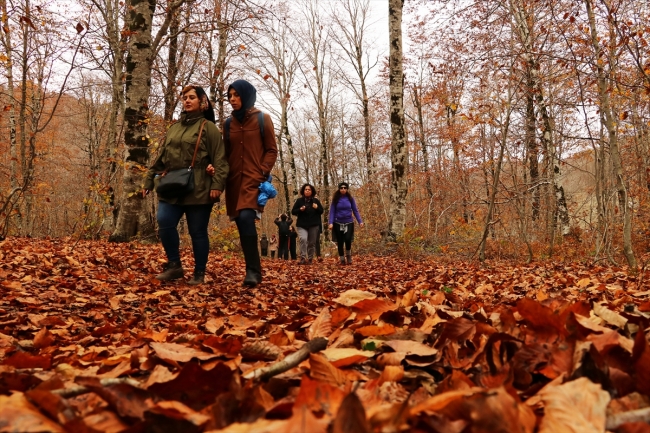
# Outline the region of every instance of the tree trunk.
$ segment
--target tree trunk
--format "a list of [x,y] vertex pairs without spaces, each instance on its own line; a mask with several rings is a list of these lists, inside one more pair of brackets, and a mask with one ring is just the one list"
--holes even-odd
[[226,91],[225,75],[227,48],[228,37],[230,33],[228,23],[226,20],[226,11],[223,4],[224,0],[215,0],[215,13],[217,21],[218,35],[218,46],[217,57],[212,75],[211,90],[217,110],[217,120],[221,125],[225,120],[225,99],[224,95]]
[[[611,105],[606,74],[601,59],[602,54],[599,42],[594,14],[590,0],[584,0],[588,16],[590,28],[592,46],[594,50],[594,62],[597,73],[597,85],[600,102],[600,113],[601,121],[607,130],[609,147],[613,169],[614,182],[618,196],[619,211],[622,215],[623,221],[623,251],[630,269],[636,271],[638,267],[632,246],[631,231],[631,211],[628,201],[627,191],[623,177],[622,163],[617,138],[617,120]],[[612,64],[610,60],[610,69]]]
[[[15,103],[10,103],[8,113],[10,152],[10,186],[12,191],[19,187],[18,150],[16,123],[16,112]],[[7,59],[5,63],[6,65],[7,89],[6,91],[9,101],[16,101],[13,74],[13,44],[8,24],[0,27],[3,33],[2,42]],[[1,0],[0,3],[2,17],[7,17],[8,15],[6,0]],[[0,205],[4,205],[2,202]]]
[[152,44],[152,20],[156,5],[156,0],[132,0],[127,16],[127,24],[130,37],[126,62],[125,132],[124,139],[126,144],[120,209],[115,230],[108,240],[114,242],[127,242],[140,233],[148,236],[153,229],[141,213],[145,202],[140,195],[143,183],[143,177],[148,161],[148,148],[147,125],[149,121],[148,99],[150,94],[151,80],[151,68],[154,52]]
[[176,83],[177,79],[178,71],[177,57],[178,53],[178,34],[180,26],[180,23],[178,11],[173,13],[170,26],[170,33],[168,53],[168,58],[166,84],[164,92],[165,96],[165,100],[164,115],[165,125],[169,125],[172,120],[177,101],[177,87]]
[[389,60],[390,113],[391,127],[391,177],[389,222],[386,234],[386,240],[395,242],[402,237],[406,222],[406,198],[408,190],[406,179],[407,149],[405,140],[404,123],[404,106],[403,102],[404,86],[402,40],[402,12],[404,0],[389,0]]
[[496,203],[496,198],[504,154],[508,134],[510,119],[510,111],[509,109],[505,124],[502,127],[499,153],[493,177],[492,185],[489,197],[488,211],[486,217],[485,224],[481,240],[479,246],[479,259],[481,262],[485,261],[485,250],[487,238],[494,224],[492,220]]

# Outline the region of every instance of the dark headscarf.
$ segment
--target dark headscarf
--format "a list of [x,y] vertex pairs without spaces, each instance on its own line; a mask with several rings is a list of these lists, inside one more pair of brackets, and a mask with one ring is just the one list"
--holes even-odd
[[242,107],[238,110],[233,110],[232,115],[241,123],[243,123],[245,114],[247,110],[253,107],[256,101],[256,90],[253,85],[245,80],[237,80],[228,87],[228,93],[232,87],[239,95],[242,103]]

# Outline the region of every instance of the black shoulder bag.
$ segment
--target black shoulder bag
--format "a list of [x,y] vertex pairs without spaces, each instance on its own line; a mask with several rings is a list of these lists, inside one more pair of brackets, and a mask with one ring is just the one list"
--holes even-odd
[[193,169],[201,138],[202,133],[206,120],[203,120],[199,132],[191,164],[186,170],[186,168],[162,172],[156,191],[161,196],[173,198],[179,198],[193,191],[194,187],[194,176]]

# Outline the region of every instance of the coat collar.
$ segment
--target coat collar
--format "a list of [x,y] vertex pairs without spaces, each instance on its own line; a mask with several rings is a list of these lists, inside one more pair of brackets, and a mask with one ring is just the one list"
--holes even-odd
[[201,112],[196,113],[192,113],[182,112],[181,115],[180,120],[181,124],[187,125],[195,123],[198,119],[200,119],[204,118],[203,113]]

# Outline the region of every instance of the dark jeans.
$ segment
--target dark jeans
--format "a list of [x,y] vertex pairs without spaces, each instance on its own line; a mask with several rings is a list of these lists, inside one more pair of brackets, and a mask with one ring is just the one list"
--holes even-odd
[[278,258],[281,259],[288,260],[289,250],[289,237],[286,235],[279,235],[278,254]]
[[256,211],[253,209],[243,209],[235,219],[235,222],[237,226],[240,236],[253,236],[257,237],[257,232],[255,224],[256,216]]
[[169,261],[172,262],[180,261],[180,253],[179,249],[180,241],[177,227],[183,214],[185,214],[189,233],[191,237],[195,263],[195,271],[205,272],[209,251],[208,225],[213,204],[197,205],[183,205],[171,204],[163,201],[159,201],[157,213],[158,233]]

